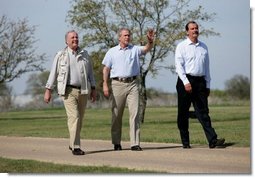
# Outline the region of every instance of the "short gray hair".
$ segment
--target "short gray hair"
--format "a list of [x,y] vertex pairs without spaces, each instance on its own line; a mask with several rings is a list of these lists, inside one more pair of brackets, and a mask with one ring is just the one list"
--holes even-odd
[[74,30],[69,30],[71,31],[67,31],[65,35],[65,42],[67,39],[67,37],[69,33],[74,33],[79,34]]

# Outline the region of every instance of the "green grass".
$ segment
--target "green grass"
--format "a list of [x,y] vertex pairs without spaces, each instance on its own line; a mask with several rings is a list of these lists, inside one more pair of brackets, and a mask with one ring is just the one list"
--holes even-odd
[[[69,138],[67,127],[65,110],[63,108],[59,109],[36,110],[30,111],[8,112],[0,112],[0,135],[5,136],[21,136],[44,137],[65,138]],[[219,137],[223,137],[226,139],[226,143],[229,143],[234,146],[243,147],[250,147],[251,128],[250,111],[250,106],[212,106],[210,109],[210,113],[212,124],[216,131]],[[178,129],[177,128],[176,119],[177,107],[163,107],[161,108],[146,108],[145,122],[141,126],[141,142],[147,142],[181,143]],[[130,169],[116,168],[104,166],[100,167],[90,166],[75,166],[55,164],[29,160],[15,160],[3,158],[0,157],[0,172],[15,173],[142,173],[144,172]],[[82,139],[96,139],[111,140],[110,130],[111,128],[111,114],[110,109],[87,109],[86,111],[81,134]],[[190,119],[190,136],[191,144],[208,144],[201,126],[197,119]],[[129,134],[128,113],[125,109],[123,120],[122,140],[129,141]]]
[[105,173],[117,173],[115,174],[122,173],[154,173],[150,171],[140,171],[132,169],[122,168],[115,168],[107,166],[76,166],[72,165],[56,164],[37,161],[29,160],[20,160],[22,159],[15,160],[3,158],[0,157],[0,172],[3,173],[9,173],[13,174],[22,173],[45,173],[50,174],[54,173],[59,173],[63,174],[68,173],[75,173],[80,174],[78,173],[87,174],[92,173],[96,174]]
[[[63,109],[54,109],[30,111],[8,112],[4,112],[0,113],[0,135],[13,136],[51,137],[60,138],[69,138],[67,127],[65,110]],[[228,143],[232,143],[236,146],[243,146],[250,147],[250,136],[251,132],[250,125],[250,106],[212,106],[210,109],[210,113],[212,124],[216,131],[219,137],[224,137]],[[179,130],[178,132],[176,121],[177,107],[163,107],[159,108],[146,108],[145,121],[141,126],[141,142],[155,142],[176,143],[180,143]],[[110,109],[87,109],[86,111],[81,134],[82,139],[94,139],[111,140],[111,136],[110,132],[111,128],[111,113]],[[191,144],[207,144],[207,142],[201,125],[197,119],[190,119],[190,136]],[[128,111],[125,109],[123,121],[122,141],[129,141],[129,132]]]

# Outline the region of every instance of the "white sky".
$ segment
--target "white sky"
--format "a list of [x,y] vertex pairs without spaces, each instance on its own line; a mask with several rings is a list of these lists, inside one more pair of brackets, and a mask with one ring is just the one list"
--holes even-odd
[[[216,12],[216,20],[205,25],[209,27],[213,27],[215,31],[219,32],[222,36],[218,37],[199,38],[206,43],[209,49],[211,77],[212,77],[211,88],[214,89],[224,89],[226,80],[228,80],[237,74],[241,74],[250,78],[250,63],[251,59],[250,52],[251,47],[250,36],[250,0],[193,0],[191,5],[194,6],[201,5],[209,13]],[[71,9],[70,1],[60,0],[1,0],[0,5],[0,16],[5,15],[12,20],[15,20],[27,18],[30,26],[35,25],[37,26],[35,37],[39,40],[36,44],[39,53],[46,53],[48,60],[45,66],[50,71],[52,60],[57,51],[61,49],[65,46],[64,39],[65,32],[71,28],[69,24],[65,22],[67,11]],[[164,91],[172,92],[176,92],[175,88],[177,76],[166,70],[162,70],[155,80],[148,76],[147,79],[147,88],[152,87],[160,89]],[[10,84],[13,86],[15,94],[20,94],[24,92],[29,74],[15,80]],[[169,64],[174,64],[174,59],[171,54],[166,62]]]

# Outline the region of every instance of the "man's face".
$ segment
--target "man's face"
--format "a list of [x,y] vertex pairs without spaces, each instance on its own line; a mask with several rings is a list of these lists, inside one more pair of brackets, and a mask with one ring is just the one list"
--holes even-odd
[[120,38],[119,36],[119,41],[121,45],[125,46],[125,47],[129,44],[131,36],[130,35],[129,31],[127,30],[123,30],[121,33]]
[[188,32],[187,33],[190,38],[198,38],[199,34],[199,29],[197,24],[191,23],[188,25]]
[[71,48],[73,50],[77,50],[79,41],[78,36],[78,34],[74,32],[69,32],[71,33],[68,33],[67,37],[66,42],[69,48]]

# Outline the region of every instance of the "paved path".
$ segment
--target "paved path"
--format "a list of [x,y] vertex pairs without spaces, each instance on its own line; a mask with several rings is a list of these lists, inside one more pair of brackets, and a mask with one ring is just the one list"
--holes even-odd
[[16,159],[28,159],[48,162],[65,164],[87,166],[103,166],[122,167],[140,170],[152,170],[170,173],[228,173],[251,174],[251,157],[250,148],[229,147],[217,149],[210,149],[205,145],[196,145],[191,149],[183,149],[180,144],[164,143],[140,143],[144,151],[136,152],[130,150],[129,142],[122,142],[123,151],[114,151],[110,141],[94,140],[82,140],[82,145],[86,152],[86,155],[82,156],[73,156],[68,148],[69,139],[59,138],[18,137],[12,137],[0,136],[0,157]]

